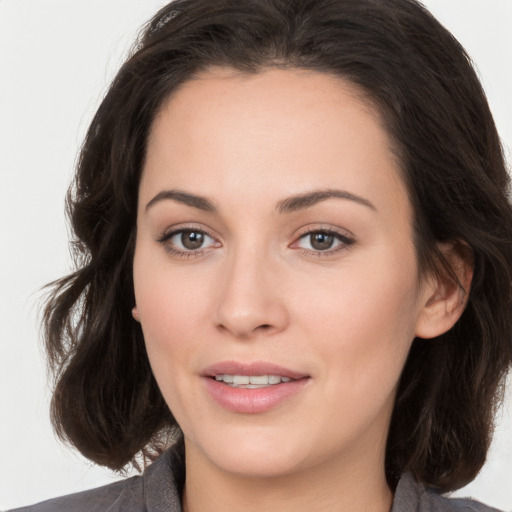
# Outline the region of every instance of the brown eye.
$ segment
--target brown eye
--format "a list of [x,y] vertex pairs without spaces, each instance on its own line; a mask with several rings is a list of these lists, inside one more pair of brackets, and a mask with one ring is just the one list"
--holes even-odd
[[182,231],[180,236],[181,240],[180,240],[183,247],[188,250],[195,250],[199,249],[203,245],[205,238],[204,233],[196,231],[190,231],[186,230]]
[[165,250],[175,255],[186,255],[190,256],[199,254],[204,250],[211,248],[219,247],[220,245],[217,241],[205,232],[198,229],[180,229],[164,235],[157,241],[164,245]]
[[316,232],[318,233],[313,233],[309,235],[310,239],[310,243],[312,248],[319,251],[323,251],[332,248],[335,241],[334,235],[328,233],[322,232]]
[[311,231],[301,236],[296,243],[296,246],[309,252],[318,254],[323,253],[330,254],[347,247],[354,243],[353,239],[343,234],[327,230],[320,230],[316,231]]

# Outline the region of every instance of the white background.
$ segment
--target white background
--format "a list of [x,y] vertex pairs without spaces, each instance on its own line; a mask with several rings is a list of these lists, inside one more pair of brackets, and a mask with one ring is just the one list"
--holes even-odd
[[[0,510],[108,483],[119,477],[92,465],[75,453],[56,442],[48,420],[49,393],[38,337],[37,303],[40,289],[44,284],[65,274],[70,268],[67,245],[67,229],[64,217],[64,198],[78,150],[88,124],[108,84],[127,52],[138,29],[165,1],[161,0],[0,0],[0,394]],[[512,0],[426,0],[426,5],[460,40],[476,62],[509,157],[512,146]],[[470,495],[502,509],[512,512],[512,395],[509,391],[505,407],[499,412],[497,433],[486,466],[476,481],[459,494]]]

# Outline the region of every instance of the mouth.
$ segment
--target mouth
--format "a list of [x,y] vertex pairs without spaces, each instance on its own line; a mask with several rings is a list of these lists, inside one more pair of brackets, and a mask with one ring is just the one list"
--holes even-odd
[[213,377],[217,382],[221,382],[233,388],[248,389],[257,389],[271,387],[283,383],[287,383],[298,379],[293,379],[289,377],[277,375],[248,375],[226,374],[218,374]]
[[202,374],[206,391],[210,398],[224,409],[237,413],[249,414],[264,413],[277,408],[290,400],[295,396],[299,397],[306,390],[311,379],[309,375],[267,362],[259,362],[243,363],[232,361],[226,361],[209,366]]
[[308,378],[307,374],[268,362],[260,361],[246,362],[248,363],[233,361],[224,361],[212,365],[202,371],[202,376],[213,379],[218,382],[227,384],[232,387],[254,386],[263,387],[273,386],[284,383],[289,383],[293,381]]

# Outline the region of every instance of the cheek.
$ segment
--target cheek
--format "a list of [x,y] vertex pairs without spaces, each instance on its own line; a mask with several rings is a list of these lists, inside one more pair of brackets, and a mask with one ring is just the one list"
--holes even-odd
[[133,270],[136,303],[141,317],[143,327],[152,340],[164,331],[169,334],[196,324],[206,297],[208,283],[201,274],[197,267],[190,267],[185,261],[183,266],[175,263],[171,264],[169,255],[160,247],[155,247],[154,242],[141,235],[141,239],[135,250]]
[[309,286],[310,292],[303,296],[295,316],[307,338],[316,340],[316,347],[324,359],[331,361],[326,371],[331,372],[331,382],[350,382],[356,392],[380,393],[395,386],[400,374],[414,336],[416,320],[418,313],[418,286],[414,252],[410,251],[398,259],[394,251],[384,252],[368,261],[347,259],[347,266],[336,277],[332,276],[328,279],[316,281],[315,286]]
[[187,384],[194,354],[201,352],[197,327],[201,309],[201,298],[197,284],[169,278],[162,267],[156,272],[139,271],[135,265],[134,279],[136,283],[136,300],[141,319],[141,324],[150,365],[163,397],[175,416],[180,419],[180,426],[187,428],[187,415],[182,412],[196,409],[194,394],[187,391]]
[[205,281],[193,272],[184,272],[169,265],[164,254],[155,256],[153,251],[147,251],[142,247],[136,251],[134,261],[134,274],[135,296],[149,359],[158,382],[162,385],[161,379],[169,379],[184,366],[183,362],[194,352],[194,347],[200,339],[197,331],[203,317],[208,294]]

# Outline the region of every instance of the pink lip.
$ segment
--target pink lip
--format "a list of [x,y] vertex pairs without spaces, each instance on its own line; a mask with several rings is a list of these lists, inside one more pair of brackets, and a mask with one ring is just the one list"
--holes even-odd
[[245,363],[233,361],[224,361],[212,365],[203,370],[202,375],[209,377],[214,377],[221,374],[240,375],[256,376],[257,375],[277,375],[294,379],[301,379],[308,376],[308,375],[271,363],[260,361]]
[[[310,379],[309,376],[274,364],[264,362],[242,363],[229,361],[213,364],[201,373],[208,393],[212,399],[224,408],[237,413],[253,414],[265,412],[276,407],[284,401],[301,391]],[[231,387],[220,381],[216,381],[214,377],[220,374],[243,375],[253,376],[258,375],[277,375],[294,379],[287,383],[282,383],[264,388],[251,389]]]

